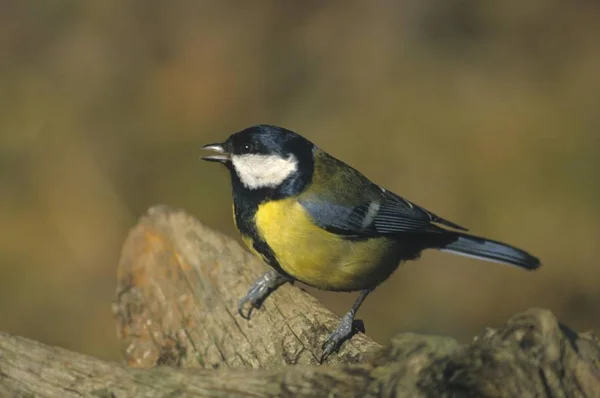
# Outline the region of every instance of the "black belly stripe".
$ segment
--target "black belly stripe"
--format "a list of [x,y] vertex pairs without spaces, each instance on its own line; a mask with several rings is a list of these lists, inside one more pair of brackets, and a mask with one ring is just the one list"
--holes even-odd
[[288,275],[281,267],[271,247],[262,239],[257,230],[255,222],[255,216],[260,202],[250,195],[234,195],[234,213],[236,226],[243,236],[250,239],[253,247],[262,257],[265,262],[283,275]]

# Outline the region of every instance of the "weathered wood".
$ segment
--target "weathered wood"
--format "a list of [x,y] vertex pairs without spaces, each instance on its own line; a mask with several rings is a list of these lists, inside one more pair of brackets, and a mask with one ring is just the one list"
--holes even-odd
[[118,292],[114,307],[125,357],[130,367],[106,362],[0,332],[0,397],[154,397],[299,396],[388,397],[600,397],[600,340],[592,333],[578,334],[561,325],[548,310],[532,309],[515,316],[498,329],[488,329],[469,344],[460,346],[450,337],[398,334],[384,350],[360,333],[340,353],[329,358],[332,366],[316,366],[320,344],[338,319],[310,296],[296,287],[284,286],[269,298],[249,323],[236,314],[237,300],[266,267],[231,240],[210,230],[183,212],[157,206],[131,232],[124,247],[118,274]]
[[499,330],[489,329],[472,343],[462,347],[438,363],[433,363],[419,375],[418,386],[429,396],[449,397],[454,396],[501,397],[600,397],[600,340],[592,333],[578,334],[559,323],[549,310],[531,309],[523,313],[514,316]]
[[162,365],[151,369],[128,368],[0,332],[0,396],[64,398],[87,396],[119,398],[124,397],[273,397],[281,396],[316,397],[324,396],[359,397],[600,397],[600,341],[592,334],[577,334],[559,325],[549,311],[533,309],[514,317],[498,330],[490,329],[469,345],[459,346],[452,338],[409,334],[400,334],[375,358],[363,364],[331,366],[284,366],[278,369],[181,369]]
[[86,396],[111,398],[132,397],[261,397],[292,396],[305,397],[326,395],[330,392],[338,396],[355,396],[356,391],[364,391],[369,380],[364,369],[353,372],[340,368],[314,368],[306,366],[288,367],[276,370],[234,369],[219,369],[211,370],[199,369],[189,370],[163,366],[147,369],[135,369],[113,364],[55,347],[50,347],[28,339],[0,333],[0,397],[33,397],[68,398]]
[[[149,367],[159,364],[206,368],[227,367],[275,368],[287,364],[316,364],[321,354],[321,346],[328,334],[339,323],[339,318],[328,310],[313,297],[298,288],[285,284],[269,297],[260,309],[254,311],[250,322],[237,314],[237,304],[252,284],[268,267],[231,239],[205,226],[186,213],[161,206],[150,209],[148,213],[130,233],[124,246],[118,272],[117,298],[113,308],[118,324],[119,336],[123,343],[123,352],[130,366]],[[362,333],[357,333],[350,342],[344,344],[340,353],[329,357],[328,363],[358,363],[381,347]]]

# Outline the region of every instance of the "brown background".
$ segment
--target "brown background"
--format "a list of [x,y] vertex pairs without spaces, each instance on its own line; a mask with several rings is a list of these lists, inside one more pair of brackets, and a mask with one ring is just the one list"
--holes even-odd
[[[398,330],[449,334],[464,341],[487,326],[499,325],[510,314],[532,306],[548,307],[575,330],[600,329],[599,201],[600,135],[600,8],[597,2],[545,0],[486,2],[471,0],[322,2],[66,1],[0,1],[0,324],[1,329],[104,358],[120,358],[110,306],[114,295],[116,266],[126,233],[150,205],[165,204],[184,208],[209,225],[234,237],[228,177],[222,168],[198,161],[201,144],[222,140],[231,133],[254,123],[276,123],[302,133],[327,151],[358,168],[376,182],[480,234],[514,243],[540,256],[545,267],[535,274],[442,253],[427,252],[419,263],[410,263],[398,271],[367,300],[359,314],[371,335],[382,343]],[[334,293],[317,293],[338,314],[346,311],[355,295]]]

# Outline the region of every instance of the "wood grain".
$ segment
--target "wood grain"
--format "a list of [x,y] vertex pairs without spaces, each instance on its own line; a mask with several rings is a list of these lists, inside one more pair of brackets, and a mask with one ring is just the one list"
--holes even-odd
[[[323,342],[339,321],[338,317],[304,291],[288,284],[281,287],[267,299],[262,307],[254,312],[249,322],[237,314],[237,303],[257,278],[269,268],[231,239],[205,226],[184,212],[155,206],[130,233],[124,246],[118,270],[117,298],[114,307],[124,354],[130,366],[149,367],[164,363],[203,368],[231,367],[275,368],[284,365],[317,364]],[[330,356],[326,363],[359,363],[382,347],[361,333],[357,333],[348,343],[344,344],[339,354]]]
[[241,397],[600,397],[600,341],[594,333],[576,333],[558,322],[549,310],[533,308],[515,316],[496,329],[489,328],[469,344],[460,345],[450,337],[407,333],[396,335],[384,349],[360,332],[323,366],[317,363],[322,342],[339,319],[311,296],[294,286],[285,285],[271,296],[249,322],[237,315],[237,301],[255,279],[268,268],[232,240],[206,227],[185,212],[161,206],[152,208],[131,231],[124,245],[118,272],[117,295],[113,306],[126,364],[110,363],[24,338],[0,332],[0,397]]

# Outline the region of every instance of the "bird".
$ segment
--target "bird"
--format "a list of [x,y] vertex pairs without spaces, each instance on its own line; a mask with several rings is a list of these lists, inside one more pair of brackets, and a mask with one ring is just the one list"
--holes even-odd
[[318,289],[342,292],[361,292],[350,310],[344,314],[335,330],[329,334],[321,347],[321,362],[338,350],[352,335],[355,315],[367,296],[393,273],[402,262],[419,259],[423,250],[432,249],[514,266],[527,270],[540,268],[540,260],[527,252],[505,243],[469,234],[467,228],[450,221],[374,183],[356,169],[332,156],[298,133],[275,125],[261,124],[251,126],[232,134],[223,142],[204,145],[203,149],[215,153],[200,159],[223,164],[228,169],[231,181],[234,223],[249,251],[269,265],[270,269],[255,282],[238,304],[238,314],[249,320],[254,309],[258,309],[269,295],[284,283],[298,281]]

